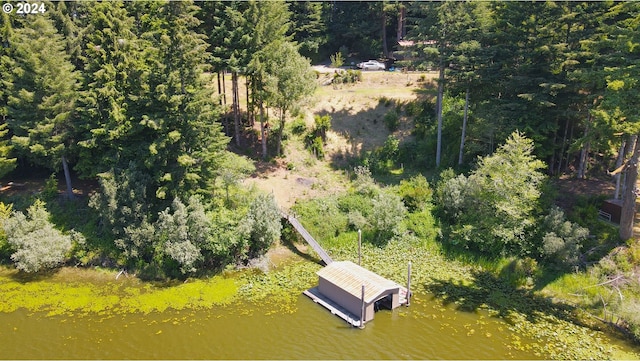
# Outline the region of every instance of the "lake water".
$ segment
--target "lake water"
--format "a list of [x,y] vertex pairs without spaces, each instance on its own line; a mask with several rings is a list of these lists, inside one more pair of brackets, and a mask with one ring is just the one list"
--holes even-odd
[[530,351],[516,350],[512,344],[520,337],[510,330],[505,322],[482,313],[469,313],[442,306],[425,296],[417,295],[410,306],[376,313],[375,319],[362,330],[352,327],[303,295],[297,299],[295,312],[263,312],[258,304],[239,304],[201,311],[169,311],[161,313],[71,317],[29,313],[23,310],[0,315],[0,359],[264,359],[533,359],[541,357]]

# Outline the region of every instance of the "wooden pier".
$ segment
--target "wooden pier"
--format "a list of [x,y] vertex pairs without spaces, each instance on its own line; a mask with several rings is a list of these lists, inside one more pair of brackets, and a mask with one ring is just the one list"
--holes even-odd
[[348,323],[353,326],[363,328],[365,323],[373,319],[375,311],[380,307],[393,309],[402,305],[409,306],[411,294],[409,290],[411,266],[409,262],[408,280],[407,287],[402,286],[349,261],[334,262],[329,255],[293,215],[280,211],[282,215],[314,250],[322,260],[326,267],[317,272],[319,279],[319,285],[302,293]]
[[328,265],[333,262],[332,258],[328,254],[309,233],[296,218],[292,215],[282,212],[282,217],[286,219],[303,238],[314,250],[321,258],[325,265]]

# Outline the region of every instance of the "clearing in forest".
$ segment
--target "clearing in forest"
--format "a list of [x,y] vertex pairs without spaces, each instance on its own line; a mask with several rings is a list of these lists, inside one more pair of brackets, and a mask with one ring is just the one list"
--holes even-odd
[[[384,124],[384,115],[399,105],[408,103],[425,94],[425,90],[432,89],[436,74],[423,72],[408,73],[375,71],[370,73],[362,71],[362,81],[355,84],[320,85],[307,106],[305,117],[308,130],[313,127],[315,115],[330,115],[332,119],[331,128],[328,132],[324,160],[317,160],[297,137],[291,137],[284,146],[285,156],[269,163],[258,162],[256,173],[246,180],[245,184],[252,184],[264,191],[273,193],[280,206],[288,209],[298,199],[313,198],[337,192],[345,188],[348,182],[343,171],[336,170],[335,165],[341,165],[349,156],[358,156],[364,152],[381,146],[391,133]],[[400,128],[393,133],[399,138],[409,136],[411,124],[400,118]],[[319,84],[325,83],[334,75],[330,72],[319,74]]]

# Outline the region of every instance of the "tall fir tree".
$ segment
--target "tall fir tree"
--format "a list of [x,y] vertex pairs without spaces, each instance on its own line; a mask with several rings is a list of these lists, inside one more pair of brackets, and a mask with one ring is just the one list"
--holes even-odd
[[145,135],[139,134],[142,129],[134,113],[145,106],[143,99],[147,96],[149,69],[143,61],[143,53],[141,47],[145,45],[133,32],[134,20],[128,13],[121,2],[113,2],[92,3],[88,12],[89,17],[85,39],[85,83],[80,110],[82,122],[83,138],[80,142],[80,158],[77,168],[85,176],[92,177],[113,167],[123,167],[139,152],[131,149],[136,147]]
[[219,110],[214,101],[211,89],[207,87],[211,77],[205,73],[210,54],[206,50],[206,36],[195,31],[200,22],[195,15],[199,8],[191,2],[165,2],[158,12],[149,18],[151,30],[142,36],[149,39],[151,47],[156,49],[155,55],[146,59],[150,68],[148,85],[150,92],[139,121],[148,135],[143,142],[145,146],[138,159],[151,174],[155,183],[155,194],[157,198],[170,201],[176,197],[185,197],[210,187],[219,167],[228,139],[223,133],[219,118]]
[[75,156],[76,125],[75,112],[78,93],[80,74],[76,71],[64,49],[64,40],[56,30],[48,16],[44,15],[25,23],[23,28],[16,29],[10,41],[14,49],[11,61],[13,81],[11,92],[8,99],[9,110],[8,123],[13,134],[12,141],[21,156],[27,158],[33,162],[56,171],[62,166],[66,181],[68,197],[73,195],[68,162]]

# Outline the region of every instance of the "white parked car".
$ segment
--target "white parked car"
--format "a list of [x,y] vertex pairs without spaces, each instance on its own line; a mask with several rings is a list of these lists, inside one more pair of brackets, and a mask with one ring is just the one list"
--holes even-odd
[[362,62],[357,64],[357,67],[363,70],[384,70],[385,68],[385,64],[377,61],[375,60],[368,60],[370,61]]

